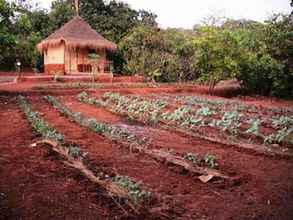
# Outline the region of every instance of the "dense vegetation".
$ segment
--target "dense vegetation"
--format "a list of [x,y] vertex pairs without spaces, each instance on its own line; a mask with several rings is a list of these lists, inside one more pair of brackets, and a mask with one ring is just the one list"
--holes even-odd
[[[213,88],[218,81],[228,79],[238,79],[244,87],[253,92],[264,95],[271,95],[283,97],[293,97],[293,64],[293,15],[274,15],[264,23],[253,22],[255,21],[226,19],[215,22],[206,22],[200,25],[196,25],[192,30],[174,29],[159,30],[156,21],[156,15],[150,12],[142,10],[138,11],[132,9],[126,4],[121,2],[97,0],[98,1],[83,0],[80,6],[80,14],[95,29],[107,38],[117,43],[119,50],[114,54],[109,54],[114,61],[115,72],[130,75],[140,73],[152,80],[167,82],[195,80],[209,84]],[[29,4],[25,1],[21,4],[10,4],[5,0],[0,0],[0,34],[0,69],[13,69],[16,58],[20,59],[24,65],[34,67],[40,63],[40,54],[36,51],[35,46],[40,40],[47,36],[54,30],[62,25],[75,15],[71,0],[57,0],[52,3],[52,7],[49,12]]]

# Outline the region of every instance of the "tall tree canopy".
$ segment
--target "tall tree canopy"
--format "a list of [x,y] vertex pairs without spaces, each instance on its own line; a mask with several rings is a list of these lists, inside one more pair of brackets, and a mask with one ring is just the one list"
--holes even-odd
[[[55,30],[59,28],[71,19],[75,14],[74,5],[72,0],[53,0],[50,12],[31,5],[29,1],[10,2],[6,0],[0,0],[0,44],[0,65],[1,69],[13,69],[16,58],[20,58],[24,66],[34,66],[41,55],[36,50],[35,45],[42,39],[46,37]],[[82,0],[80,4],[80,15],[97,31],[109,39],[117,43],[133,28],[141,23],[150,26],[156,26],[156,15],[150,12],[142,10],[138,11],[132,9],[126,4],[122,2],[112,1],[106,2],[102,0]],[[116,59],[122,59],[122,58],[116,55]]]
[[[164,82],[194,80],[198,82],[209,83],[213,86],[220,80],[237,78],[243,86],[253,92],[264,95],[289,96],[293,97],[293,15],[274,15],[264,23],[241,19],[240,20],[210,17],[201,24],[194,26],[194,30],[174,29],[165,30],[158,28],[156,21],[156,15],[151,12],[143,10],[134,10],[124,2],[112,0],[107,1],[101,0],[81,0],[79,13],[95,30],[119,45],[117,53],[109,54],[114,61],[115,71],[126,74],[142,73],[150,79]],[[30,5],[30,1],[16,1],[0,0],[0,69],[13,69],[16,58],[20,58],[24,66],[34,67],[41,55],[36,51],[36,44],[41,40],[75,16],[73,0],[54,0],[49,11]]]

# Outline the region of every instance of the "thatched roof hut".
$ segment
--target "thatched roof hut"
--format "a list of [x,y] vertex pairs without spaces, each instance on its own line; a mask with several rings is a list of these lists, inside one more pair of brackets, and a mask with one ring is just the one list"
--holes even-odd
[[[39,43],[37,47],[40,52],[44,53],[45,73],[52,73],[57,71],[63,73],[82,72],[91,72],[92,70],[91,65],[88,59],[88,54],[95,52],[103,59],[98,62],[106,64],[106,52],[116,50],[116,44],[106,39],[101,35],[91,28],[89,24],[83,20],[80,16],[76,16],[58,30],[57,30],[48,37]],[[84,71],[84,67],[87,69]]]

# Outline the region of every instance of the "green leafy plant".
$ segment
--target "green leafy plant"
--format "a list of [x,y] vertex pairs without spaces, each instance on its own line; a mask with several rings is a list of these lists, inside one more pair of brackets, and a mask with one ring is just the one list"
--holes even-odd
[[205,117],[213,115],[214,113],[215,112],[211,111],[209,107],[203,107],[199,109],[196,111],[197,116],[198,115],[205,116]]
[[216,157],[214,155],[206,154],[203,159],[204,163],[208,165],[207,166],[211,167],[212,168],[216,167],[217,165],[216,161]]
[[134,201],[137,203],[143,200],[144,201],[146,201],[150,199],[151,197],[151,193],[148,191],[142,190],[141,187],[142,183],[137,183],[131,180],[129,177],[125,176],[121,176],[117,175],[118,176],[113,177],[113,182],[119,185],[127,190],[129,194],[133,201]]
[[131,143],[139,146],[143,144],[147,145],[147,141],[146,139],[142,139],[122,128],[117,126],[106,124],[108,123],[98,122],[96,119],[92,118],[88,118],[84,116],[84,115],[80,113],[76,113],[72,111],[62,104],[52,96],[46,96],[45,98],[56,108],[63,114],[68,117],[72,119],[79,124],[90,129],[96,133],[104,135],[113,140],[117,140],[121,139]]
[[260,134],[259,127],[261,124],[261,123],[260,119],[252,119],[248,122],[251,124],[250,128],[246,130],[246,133],[251,134],[255,134],[253,135],[259,136]]
[[196,155],[192,153],[187,153],[184,155],[184,159],[185,159],[195,164],[199,164],[201,161],[201,159]]
[[64,141],[64,136],[53,128],[47,123],[45,122],[39,114],[38,112],[33,111],[32,107],[31,106],[26,100],[23,96],[18,96],[18,102],[21,108],[24,112],[27,118],[34,130],[36,132],[46,138],[59,142],[63,143]]
[[272,123],[273,127],[278,128],[288,127],[293,126],[293,116],[292,118],[287,116],[283,116],[282,114],[282,116],[278,118],[272,119]]

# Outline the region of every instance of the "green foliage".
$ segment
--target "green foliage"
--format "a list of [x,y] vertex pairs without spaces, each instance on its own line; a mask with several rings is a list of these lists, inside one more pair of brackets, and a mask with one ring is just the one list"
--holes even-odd
[[[32,2],[26,1],[14,1],[10,4],[8,0],[0,0],[0,7],[1,22],[0,29],[0,69],[13,69],[16,58],[20,59],[24,67],[35,67],[40,55],[35,48],[36,44],[67,22],[76,14],[71,0],[53,0],[50,11],[34,7]],[[150,26],[156,26],[156,15],[151,12],[142,10],[138,11],[132,9],[125,3],[112,0],[107,2],[100,0],[97,1],[85,0],[80,2],[80,15],[97,31],[110,40],[118,43],[132,28],[139,24]],[[115,69],[122,69],[119,66],[123,65],[123,58],[118,54],[111,55],[115,62]]]
[[121,94],[115,93],[109,93],[104,93],[103,97],[106,101],[104,106],[111,105],[111,102],[115,104],[116,106],[111,109],[116,112],[126,114],[131,119],[139,118],[145,122],[149,124],[157,124],[161,116],[161,112],[162,110],[166,105],[165,101],[160,100],[154,101],[146,100],[142,100],[138,98],[130,98],[119,95]]
[[224,112],[224,113],[222,116],[221,120],[219,120],[216,122],[216,126],[220,127],[223,131],[228,131],[232,134],[235,135],[238,133],[238,129],[241,125],[242,124],[241,120],[242,114],[238,114],[240,113],[236,111],[226,111],[228,112]]
[[82,160],[86,158],[87,154],[87,153],[82,152],[82,150],[76,145],[71,144],[71,145],[68,146],[68,155],[73,158],[76,159],[80,159]]
[[238,74],[237,78],[242,81],[243,86],[253,93],[264,95],[278,95],[278,90],[279,86],[276,86],[279,82],[280,77],[282,77],[283,71],[283,65],[279,63],[268,54],[250,54],[250,56],[245,57],[240,64],[241,70],[240,74]]
[[51,11],[49,14],[49,18],[51,22],[51,27],[49,27],[49,33],[50,33],[59,28],[71,19],[75,14],[74,10],[72,6],[72,1],[66,0],[54,0],[51,5]]
[[[13,33],[12,22],[15,15],[15,5],[13,4],[10,5],[7,1],[3,0],[0,0],[0,66],[3,66],[3,64],[7,64],[7,62],[11,57],[15,58],[14,48],[17,44],[17,40],[14,34]],[[9,68],[8,66],[4,69]],[[9,66],[13,66],[13,64]]]
[[[291,145],[293,140],[293,127],[290,110],[282,109],[267,109],[261,110],[257,109],[253,106],[241,104],[239,108],[239,102],[235,101],[221,100],[211,100],[197,97],[183,96],[176,97],[176,101],[183,102],[179,107],[173,110],[167,110],[163,107],[167,106],[172,107],[171,101],[164,97],[149,100],[141,97],[135,96],[131,97],[109,92],[103,95],[104,101],[102,107],[110,108],[113,112],[127,116],[133,120],[137,120],[146,123],[156,124],[161,122],[166,123],[170,126],[175,126],[190,130],[195,131],[201,135],[209,137],[209,132],[202,132],[201,129],[193,129],[202,127],[211,128],[218,131],[223,131],[223,133],[219,134],[221,138],[226,137],[229,141],[233,140],[233,142],[240,140],[246,142],[243,138],[249,137],[249,141],[263,140],[264,144],[274,144]],[[265,132],[263,134],[260,128],[265,125],[275,129],[269,134]],[[279,118],[270,119],[270,115],[276,114],[282,115]],[[87,103],[91,98],[87,97],[87,101],[82,101]],[[246,119],[252,114],[251,120]],[[192,108],[193,104],[198,108]],[[288,116],[283,115],[285,111]],[[184,103],[185,99],[189,104]],[[267,114],[267,118],[262,116]]]
[[206,154],[203,159],[203,160],[207,165],[208,166],[212,168],[216,167],[217,165],[216,161],[216,157],[214,155]]
[[119,48],[125,58],[126,64],[124,71],[130,73],[130,74],[143,73],[146,77],[156,81],[172,82],[172,81],[192,79],[195,71],[192,67],[191,56],[193,55],[191,47],[191,40],[182,33],[171,29],[165,30],[160,30],[156,28],[144,26],[141,25],[136,27],[126,36],[122,40],[119,45]]
[[[46,100],[50,103],[63,114],[68,117],[75,121],[77,123],[83,126],[88,128],[93,131],[99,134],[106,136],[112,140],[123,140],[139,146],[146,143],[148,139],[142,139],[133,134],[127,130],[115,125],[110,125],[106,123],[100,122],[93,118],[88,118],[86,117],[82,114],[78,112],[74,112],[72,111],[57,100],[54,97],[50,96],[45,96]],[[84,97],[82,100],[86,100]]]
[[146,201],[150,199],[151,195],[151,193],[147,191],[141,189],[141,183],[137,183],[131,180],[129,177],[125,176],[121,176],[117,175],[118,176],[113,177],[113,182],[127,190],[132,200],[137,203],[141,201]]
[[272,124],[274,128],[280,128],[284,127],[289,128],[291,126],[293,126],[293,117],[283,116],[282,114],[282,116],[278,118],[272,119]]
[[240,52],[238,46],[238,36],[234,32],[227,30],[222,30],[215,27],[202,27],[199,31],[200,35],[193,40],[196,55],[195,62],[201,77],[200,78],[201,81],[210,81],[217,82],[224,79],[228,79],[235,78],[239,70],[237,63],[237,59]]
[[243,87],[254,93],[264,94],[262,95],[276,94],[280,85],[273,86],[279,84],[278,81],[282,76],[284,67],[281,63],[274,59],[267,49],[266,43],[260,35],[259,32],[263,27],[254,26],[247,28],[239,28],[232,30],[226,28],[222,29],[217,27],[203,27],[200,31],[200,37],[195,38],[194,42],[196,50],[196,65],[201,74],[200,81],[209,81],[213,86],[221,80],[237,78],[241,82]]
[[187,106],[182,106],[178,108],[173,112],[171,113],[167,112],[169,113],[164,113],[162,117],[167,120],[174,121],[178,121],[182,120],[186,118],[186,114],[188,114],[191,110],[191,108]]
[[59,133],[47,123],[45,122],[39,114],[38,112],[33,111],[32,107],[31,106],[26,100],[23,96],[19,96],[18,99],[19,104],[21,108],[25,114],[28,120],[36,133],[41,135],[45,138],[46,138],[62,143],[64,143],[64,137],[63,135]]
[[[278,14],[271,17],[264,24],[246,20],[223,19],[219,20],[213,18],[204,25],[198,26],[193,30],[173,29],[162,30],[157,27],[156,15],[149,11],[132,9],[128,4],[120,1],[86,0],[80,2],[80,15],[97,31],[107,38],[117,43],[119,47],[118,53],[108,53],[107,56],[114,61],[115,72],[127,74],[143,74],[152,81],[171,82],[192,80],[209,84],[211,91],[220,80],[232,79],[237,78],[243,87],[254,94],[269,95],[281,97],[293,97],[292,85],[293,81],[293,16]],[[6,0],[0,0],[0,69],[12,69],[17,58],[21,60],[24,67],[31,67],[40,66],[38,61],[42,60],[35,47],[37,43],[72,18],[75,14],[71,0],[56,0],[52,2],[51,10],[47,11],[42,9],[33,7],[31,2],[17,1],[10,3]]]
[[203,107],[199,109],[198,109],[196,113],[197,115],[206,116],[210,116],[214,114],[214,112],[209,109],[211,108],[207,107]]
[[216,162],[216,157],[213,155],[209,154],[205,154],[202,158],[195,154],[191,153],[187,153],[184,155],[184,159],[189,161],[197,165],[201,164],[201,163],[205,166],[209,167],[210,168],[215,168],[218,164]]
[[153,81],[180,81],[197,79],[200,82],[209,83],[211,90],[221,80],[233,79],[235,78],[239,80],[244,88],[251,92],[264,95],[287,96],[292,95],[292,89],[289,88],[293,81],[292,68],[292,18],[285,16],[276,18],[272,18],[266,25],[251,21],[245,21],[228,20],[220,27],[208,25],[199,27],[193,32],[189,32],[176,29],[159,30],[156,28],[141,26],[135,27],[119,44],[120,52],[124,58],[126,63],[124,71],[132,74],[143,73]]
[[198,156],[192,153],[187,153],[184,155],[184,159],[185,159],[195,164],[199,164],[201,160]]
[[259,126],[261,125],[261,121],[258,119],[251,119],[250,122],[251,125],[249,129],[247,129],[246,133],[251,134],[255,134],[253,135],[259,136],[260,132],[259,131]]

